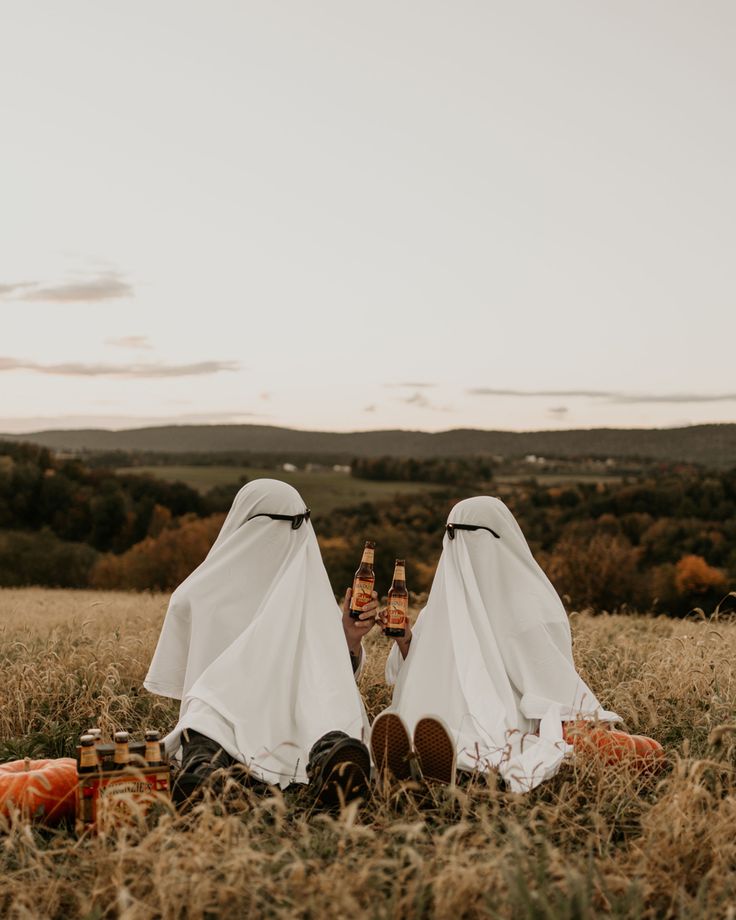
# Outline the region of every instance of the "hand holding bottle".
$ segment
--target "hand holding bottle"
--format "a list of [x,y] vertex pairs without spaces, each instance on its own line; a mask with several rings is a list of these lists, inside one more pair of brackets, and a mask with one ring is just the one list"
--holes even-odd
[[349,651],[354,656],[359,656],[362,638],[377,624],[378,605],[378,594],[373,590],[370,602],[363,605],[357,620],[351,608],[352,589],[348,587],[344,598],[342,623]]

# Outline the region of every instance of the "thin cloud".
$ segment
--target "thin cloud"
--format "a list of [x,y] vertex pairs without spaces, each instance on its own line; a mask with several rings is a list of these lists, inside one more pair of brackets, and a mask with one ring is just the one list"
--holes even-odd
[[618,394],[611,392],[588,390],[524,390],[480,387],[468,389],[466,392],[471,395],[507,396],[524,397],[552,397],[563,398],[578,397],[601,398],[611,398]]
[[109,338],[105,340],[105,344],[123,348],[139,350],[149,350],[153,347],[147,336],[125,336],[117,338]]
[[433,388],[437,386],[437,384],[429,382],[401,382],[399,383],[388,383],[384,384],[384,387],[389,388],[405,388],[418,389]]
[[598,399],[617,404],[629,404],[660,403],[667,404],[723,402],[736,401],[736,393],[720,393],[716,394],[688,393],[661,394],[643,393],[633,394],[620,391],[578,390],[524,390],[493,388],[474,388],[466,390],[467,395],[482,396],[543,397],[552,398],[583,398]]
[[41,301],[63,303],[84,302],[131,297],[134,293],[132,286],[121,278],[117,273],[108,272],[89,279],[54,285],[46,286],[42,285],[22,295],[21,299],[27,301]]
[[91,277],[57,284],[47,284],[40,281],[5,284],[0,285],[0,296],[28,302],[72,303],[94,302],[134,296],[134,288],[118,272],[108,271]]
[[440,412],[450,412],[454,410],[449,406],[441,406],[433,403],[422,393],[417,391],[407,397],[401,397],[398,401],[410,406],[417,408]]
[[363,411],[366,413],[374,413],[378,407],[374,404],[372,404],[365,407],[364,407]]
[[569,411],[568,407],[564,406],[559,406],[555,407],[550,407],[548,410],[548,414],[554,417],[562,417],[566,415]]
[[424,395],[418,392],[416,392],[409,396],[401,399],[402,403],[420,408],[427,409],[431,408],[431,403]]
[[0,284],[0,297],[4,297],[17,291],[26,289],[35,286],[35,282],[18,282],[20,283],[6,284]]
[[37,373],[60,376],[139,378],[165,378],[208,375],[226,371],[236,371],[240,369],[239,363],[234,361],[205,361],[196,363],[169,365],[160,363],[110,364],[101,363],[95,364],[69,362],[71,363],[46,364],[7,357],[0,357],[0,371],[29,371]]
[[706,394],[683,393],[681,394],[616,394],[612,401],[620,403],[642,403],[640,402],[677,404],[684,403],[698,403],[727,402],[736,400],[736,393]]

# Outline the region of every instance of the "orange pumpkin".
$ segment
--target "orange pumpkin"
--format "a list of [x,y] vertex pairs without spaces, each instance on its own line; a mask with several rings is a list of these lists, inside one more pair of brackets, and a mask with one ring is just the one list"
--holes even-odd
[[0,815],[9,816],[12,806],[34,820],[50,825],[59,823],[64,817],[73,818],[75,811],[75,792],[78,780],[76,760],[71,758],[32,760],[27,758],[0,765]]
[[596,723],[595,722],[563,723],[563,736],[567,742],[572,744],[576,751],[589,754],[597,754],[603,762],[609,765],[625,762],[631,767],[642,770],[650,770],[662,766],[664,761],[664,750],[657,741],[646,736],[634,735],[608,728]]
[[665,759],[665,753],[661,744],[654,739],[647,736],[637,735],[632,736],[637,746],[637,754],[640,760],[644,761],[646,765],[652,768],[662,766]]

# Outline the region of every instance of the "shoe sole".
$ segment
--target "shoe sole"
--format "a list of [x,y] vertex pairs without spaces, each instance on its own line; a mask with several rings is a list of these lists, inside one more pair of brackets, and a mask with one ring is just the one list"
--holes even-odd
[[380,781],[391,775],[398,780],[407,780],[411,778],[411,765],[412,750],[410,738],[407,729],[400,717],[394,713],[383,713],[377,717],[372,726],[370,742],[373,759]]
[[454,785],[456,766],[456,753],[454,744],[442,722],[434,718],[426,717],[419,720],[414,731],[414,748],[419,759],[422,775],[426,781]]
[[370,757],[364,745],[355,739],[349,738],[337,743],[326,760],[321,770],[322,784],[318,794],[318,801],[324,805],[337,805],[359,797],[366,798],[369,789]]

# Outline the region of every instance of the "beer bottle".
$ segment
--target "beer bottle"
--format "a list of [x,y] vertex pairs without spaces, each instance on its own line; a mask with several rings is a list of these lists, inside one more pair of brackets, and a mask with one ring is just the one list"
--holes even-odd
[[99,764],[99,769],[105,772],[109,771],[112,767],[112,757],[114,748],[113,744],[103,742],[102,731],[97,727],[87,729],[86,733],[93,736]]
[[129,734],[124,731],[114,732],[114,747],[113,770],[124,770],[130,765]]
[[405,560],[398,558],[395,562],[395,567],[392,585],[388,593],[388,602],[385,614],[385,622],[384,635],[396,638],[404,637],[406,633],[406,623],[408,612],[408,592],[406,587]]
[[102,731],[98,728],[89,728],[86,732],[86,734],[90,735],[94,738],[95,747],[102,743]]
[[375,575],[373,566],[374,558],[375,543],[371,541],[366,541],[360,565],[355,574],[353,583],[349,614],[352,619],[359,619],[364,606],[371,601],[375,582]]
[[99,769],[99,761],[95,744],[95,738],[90,734],[83,734],[80,740],[80,749],[78,769],[78,774],[85,774],[97,772]]
[[147,767],[156,767],[165,765],[162,752],[159,732],[155,730],[145,730],[145,759]]

